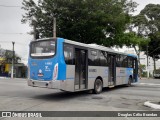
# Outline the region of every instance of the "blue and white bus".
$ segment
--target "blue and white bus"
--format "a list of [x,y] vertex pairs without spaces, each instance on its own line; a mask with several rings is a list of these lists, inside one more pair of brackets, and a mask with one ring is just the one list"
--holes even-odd
[[74,91],[92,90],[96,93],[101,93],[103,87],[112,87],[125,84],[129,86],[133,83],[138,81],[138,67],[137,56],[129,54],[117,52],[109,48],[97,45],[86,44],[60,38],[49,38],[45,39],[39,39],[30,43],[30,51],[28,63],[28,85],[35,87],[35,86],[40,87],[58,89],[65,91],[76,92]]

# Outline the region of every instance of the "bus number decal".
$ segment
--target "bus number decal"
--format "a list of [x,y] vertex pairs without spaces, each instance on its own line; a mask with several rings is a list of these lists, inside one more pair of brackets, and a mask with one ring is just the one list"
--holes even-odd
[[52,65],[52,62],[45,62],[45,65]]
[[95,69],[89,69],[89,72],[97,72],[97,70]]
[[125,73],[125,70],[121,70],[120,68],[120,73]]

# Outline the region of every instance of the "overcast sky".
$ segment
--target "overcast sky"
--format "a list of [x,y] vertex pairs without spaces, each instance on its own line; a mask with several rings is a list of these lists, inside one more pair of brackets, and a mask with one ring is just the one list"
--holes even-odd
[[[22,10],[21,9],[22,4],[21,4],[23,0],[0,0],[0,47],[4,49],[8,49],[12,50],[12,41],[16,42],[15,43],[15,50],[17,54],[21,57],[22,57],[22,60],[27,60],[28,54],[28,47],[29,41],[33,39],[33,37],[27,33],[31,31],[31,29],[28,24],[21,24],[22,14],[24,14],[24,11]],[[146,5],[150,3],[156,4],[160,4],[160,0],[132,0],[138,3],[139,5],[135,14],[138,14],[145,6]],[[11,7],[6,7],[8,6],[13,6]],[[36,1],[38,0],[34,0]]]

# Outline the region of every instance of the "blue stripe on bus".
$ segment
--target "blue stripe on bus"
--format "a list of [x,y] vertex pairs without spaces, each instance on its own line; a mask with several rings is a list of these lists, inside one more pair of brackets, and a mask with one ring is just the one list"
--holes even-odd
[[65,78],[68,79],[73,79],[74,81],[74,78]]
[[[92,78],[96,79],[98,77],[89,77],[87,78]],[[76,79],[74,78],[65,78],[68,79]],[[109,76],[105,76],[101,78],[107,77]]]
[[[94,77],[89,77],[87,78],[92,78],[96,79],[97,77],[98,76]],[[109,77],[107,76],[103,76],[102,78]]]

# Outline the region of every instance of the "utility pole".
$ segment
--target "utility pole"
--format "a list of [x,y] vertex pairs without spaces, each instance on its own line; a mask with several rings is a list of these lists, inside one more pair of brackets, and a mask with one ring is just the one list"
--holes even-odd
[[149,70],[148,57],[148,44],[147,46],[147,77],[149,80]]
[[56,18],[54,16],[53,21],[53,37],[56,38]]
[[11,52],[13,52],[12,59],[12,67],[11,74],[11,78],[14,78],[14,56],[15,58],[14,51],[14,46],[15,42],[12,42],[13,47],[13,51]]

